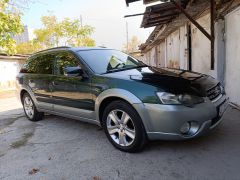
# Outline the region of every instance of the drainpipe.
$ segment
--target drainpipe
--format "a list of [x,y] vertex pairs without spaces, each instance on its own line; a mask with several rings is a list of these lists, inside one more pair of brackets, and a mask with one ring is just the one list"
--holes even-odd
[[224,84],[225,74],[226,55],[225,40],[225,20],[223,19],[219,19],[215,25],[215,49],[216,65],[216,69],[217,73],[216,75],[218,80],[223,84]]

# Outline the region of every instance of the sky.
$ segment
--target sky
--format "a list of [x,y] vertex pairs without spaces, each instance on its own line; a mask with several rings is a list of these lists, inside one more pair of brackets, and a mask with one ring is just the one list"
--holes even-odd
[[96,46],[104,46],[121,50],[126,43],[127,39],[126,26],[126,21],[128,25],[128,35],[129,39],[135,35],[139,38],[142,43],[146,40],[150,33],[152,32],[153,28],[144,29],[140,27],[143,16],[137,16],[129,18],[124,18],[124,15],[139,13],[145,12],[145,6],[142,1],[136,2],[131,4],[127,7],[124,0],[34,0],[29,2],[28,8],[24,10],[23,23],[29,27],[30,31],[37,28],[41,28],[41,16],[48,15],[54,15],[60,20],[61,20],[67,17],[72,19],[76,19],[82,16],[82,20],[83,24],[87,24],[92,26],[96,29],[92,36],[96,42]]

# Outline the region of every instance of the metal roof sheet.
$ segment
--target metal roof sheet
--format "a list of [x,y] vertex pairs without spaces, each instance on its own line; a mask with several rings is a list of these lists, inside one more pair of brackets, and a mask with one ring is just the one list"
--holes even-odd
[[[170,22],[180,14],[180,12],[173,3],[169,2],[165,2],[167,3],[163,3],[151,6],[146,7],[143,18],[141,26],[142,27],[146,28],[161,25],[163,25]],[[183,8],[185,8],[189,0],[181,0],[181,2],[180,2]]]

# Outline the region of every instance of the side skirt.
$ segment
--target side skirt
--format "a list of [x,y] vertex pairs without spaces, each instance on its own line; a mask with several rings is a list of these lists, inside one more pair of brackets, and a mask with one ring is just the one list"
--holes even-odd
[[72,115],[64,113],[57,112],[49,110],[43,109],[39,109],[39,111],[44,112],[51,114],[60,116],[72,119],[78,120],[84,122],[91,123],[89,124],[94,124],[100,126],[101,126],[99,121],[96,120],[83,117]]

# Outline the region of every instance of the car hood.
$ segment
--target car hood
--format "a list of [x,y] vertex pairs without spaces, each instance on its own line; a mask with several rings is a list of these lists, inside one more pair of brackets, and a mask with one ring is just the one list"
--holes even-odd
[[107,74],[105,75],[115,78],[127,79],[132,80],[151,85],[157,87],[160,91],[171,92],[169,93],[179,94],[186,93],[198,95],[202,96],[206,96],[206,92],[210,89],[217,85],[219,83],[217,80],[210,76],[203,74],[185,70],[178,69],[164,68],[146,67],[142,67],[144,68],[138,68],[134,69],[115,72]]

